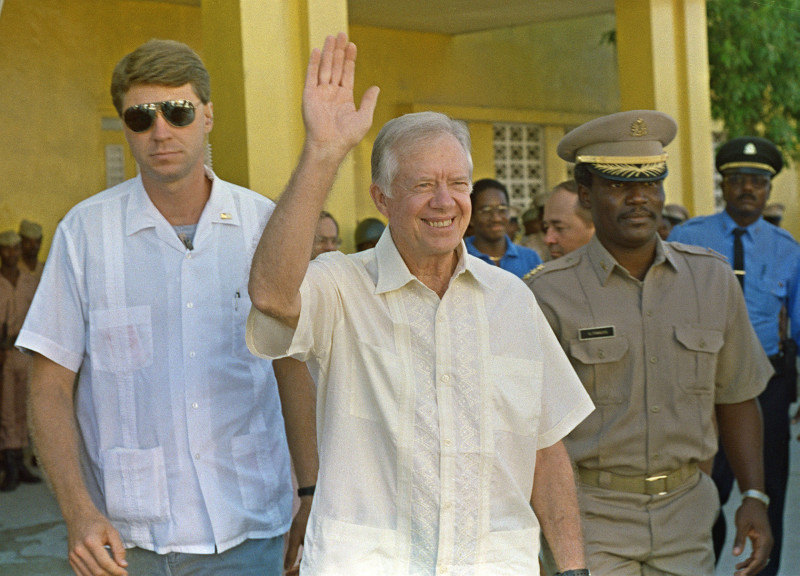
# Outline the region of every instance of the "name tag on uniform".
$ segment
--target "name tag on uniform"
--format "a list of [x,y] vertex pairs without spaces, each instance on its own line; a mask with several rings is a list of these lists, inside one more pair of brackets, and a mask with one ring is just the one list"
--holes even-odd
[[579,340],[581,341],[615,337],[615,326],[606,326],[604,327],[598,327],[579,329]]

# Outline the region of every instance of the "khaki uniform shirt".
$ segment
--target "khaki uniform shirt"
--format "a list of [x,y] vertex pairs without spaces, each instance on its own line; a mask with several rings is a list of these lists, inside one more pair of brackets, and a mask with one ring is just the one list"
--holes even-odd
[[30,274],[25,273],[20,269],[19,277],[15,286],[4,277],[0,276],[0,324],[6,323],[7,336],[14,337],[20,332],[25,317],[33,299],[38,283],[36,279]]
[[729,266],[718,254],[706,249],[658,240],[656,257],[643,282],[636,279],[620,266],[595,237],[589,244],[546,265],[526,280],[597,409],[564,440],[571,456],[578,466],[625,475],[649,475],[674,470],[688,463],[707,460],[717,452],[717,440],[712,417],[715,404],[740,402],[756,397],[764,388],[773,370],[749,322],[742,292]]

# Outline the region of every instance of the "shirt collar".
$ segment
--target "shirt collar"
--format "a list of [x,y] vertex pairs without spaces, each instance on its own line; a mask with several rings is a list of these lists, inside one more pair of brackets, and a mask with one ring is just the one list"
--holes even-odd
[[[515,258],[519,257],[519,252],[518,245],[513,243],[507,234],[505,237],[506,244],[505,245],[506,250],[502,258],[510,257],[511,258]],[[466,238],[464,242],[473,250],[479,254],[485,254],[479,250],[475,246],[475,235]]]
[[[165,224],[170,230],[169,234],[174,235],[174,232],[164,216],[157,209],[143,187],[140,174],[132,182],[133,190],[130,196],[126,216],[126,234],[130,236],[146,228],[155,228],[159,231]],[[216,176],[211,169],[205,166],[205,176],[212,181],[211,193],[198,223],[198,228],[204,222],[240,225],[239,213],[230,190]]]
[[[587,245],[586,250],[591,265],[601,284],[605,285],[614,270],[617,269],[624,275],[630,276],[629,272],[615,260],[598,239],[595,234]],[[677,269],[675,257],[671,248],[658,236],[656,236],[656,251],[654,260],[650,268],[667,263],[672,269]]]
[[[420,282],[409,270],[405,262],[399,253],[391,235],[390,226],[387,225],[374,249],[378,272],[375,293],[380,294],[398,289],[413,281]],[[469,271],[474,276],[479,277],[475,272],[475,264],[468,259],[463,239],[456,251],[458,258],[457,265],[451,278],[451,282],[461,274]]]
[[743,227],[737,224],[729,214],[724,209],[721,213],[724,232],[726,236],[733,236],[733,231],[738,228],[743,228],[745,231],[743,236],[756,235],[760,232],[763,225],[765,225],[765,221],[761,217],[753,223],[747,226]]

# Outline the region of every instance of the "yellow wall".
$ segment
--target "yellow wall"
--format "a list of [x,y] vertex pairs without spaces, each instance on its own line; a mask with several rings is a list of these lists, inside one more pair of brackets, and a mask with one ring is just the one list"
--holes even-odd
[[[373,129],[356,152],[357,189],[366,191],[369,186],[369,152],[378,130],[388,120],[406,112],[430,109],[444,112],[469,122],[473,141],[474,178],[494,177],[491,122],[530,122],[552,126],[556,143],[566,126],[574,126],[596,116],[615,111],[620,107],[614,48],[601,42],[602,34],[615,27],[612,15],[453,36],[399,31],[351,25],[350,37],[359,47],[357,67],[357,98],[369,85],[376,84],[381,88]],[[565,178],[565,165],[556,157],[554,147],[549,151],[547,180],[549,187]],[[365,191],[359,200],[359,218],[376,213]]]
[[[46,255],[57,221],[77,202],[105,188],[104,145],[111,143],[124,144],[123,132],[100,131],[101,117],[116,117],[109,93],[111,72],[118,59],[152,37],[167,37],[183,41],[202,54],[200,8],[152,2],[116,0],[82,0],[78,3],[59,0],[5,0],[0,17],[0,112],[2,119],[2,135],[0,139],[0,162],[3,183],[0,189],[0,230],[17,227],[20,219],[27,218],[43,223],[46,238],[41,256]],[[135,165],[126,148],[126,169],[128,177],[135,175]]]
[[[151,37],[169,37],[186,42],[203,55],[203,15],[200,7],[141,0],[35,0],[5,0],[0,18],[0,104],[3,122],[0,150],[3,184],[0,194],[0,229],[15,228],[22,217],[40,221],[45,227],[45,253],[57,222],[74,204],[105,187],[104,145],[125,143],[122,131],[102,131],[100,125],[102,117],[116,118],[108,92],[111,70],[120,57]],[[359,46],[357,99],[371,83],[382,87],[373,129],[354,154],[353,202],[340,202],[344,230],[353,230],[356,220],[378,215],[368,197],[370,147],[381,124],[402,113],[433,108],[469,121],[473,136],[475,177],[493,176],[492,121],[532,122],[546,125],[548,186],[564,178],[564,166],[553,150],[565,127],[620,109],[621,101],[615,49],[601,42],[602,35],[616,27],[615,17],[610,15],[455,36],[404,32],[359,26],[350,27],[350,36]],[[268,133],[275,146],[256,146],[250,151],[264,167],[258,179],[270,183],[261,192],[275,198],[288,174],[288,160],[297,153],[302,133],[277,133],[268,121],[259,128]],[[798,236],[797,176],[789,171],[777,178],[772,199],[787,204],[785,227]],[[217,127],[241,125],[235,96],[224,83],[215,88],[212,78]],[[225,145],[224,129],[213,135],[215,161],[223,177],[236,181],[234,170],[229,175],[225,166],[235,165],[240,150]],[[287,74],[304,74],[295,61],[281,68]],[[135,173],[134,163],[125,146],[127,177]],[[209,38],[205,49],[215,52],[205,59],[214,62],[217,44]],[[265,5],[249,1],[246,9],[263,11]],[[299,103],[282,114],[297,117]],[[204,0],[223,6],[227,0]],[[292,49],[300,53],[308,49],[299,45]],[[254,66],[251,59],[236,66]],[[300,95],[291,87],[295,101]]]

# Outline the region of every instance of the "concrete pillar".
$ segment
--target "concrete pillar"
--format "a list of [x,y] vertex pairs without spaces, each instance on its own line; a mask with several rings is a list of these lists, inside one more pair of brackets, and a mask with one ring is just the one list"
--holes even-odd
[[685,204],[692,215],[706,214],[714,212],[713,191],[713,159],[705,0],[616,0],[617,42],[620,85],[621,110],[655,109],[672,115],[678,123],[678,135],[668,149],[670,174],[664,183],[668,201]]
[[[202,0],[204,60],[210,70],[215,111],[215,125],[211,137],[214,170],[223,178],[253,189],[275,200],[283,190],[299,157],[304,137],[301,108],[301,100],[308,58],[312,48],[321,47],[326,36],[348,29],[347,0]],[[349,157],[342,166],[326,208],[339,220],[344,251],[352,251],[356,219],[356,194],[368,194],[368,190],[355,190],[353,159]]]

